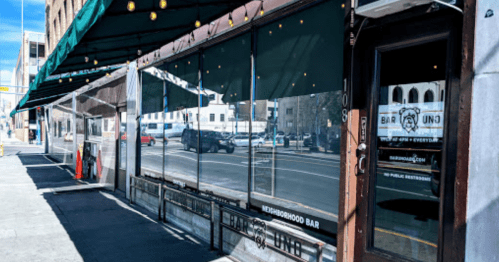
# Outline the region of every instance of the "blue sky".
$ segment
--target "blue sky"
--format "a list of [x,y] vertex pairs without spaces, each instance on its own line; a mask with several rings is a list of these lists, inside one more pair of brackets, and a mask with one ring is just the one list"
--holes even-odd
[[[0,84],[5,85],[9,85],[13,69],[14,69],[21,46],[21,13],[22,7],[21,0],[0,0],[0,70],[1,80]],[[27,31],[40,32],[44,33],[45,29],[45,10],[45,0],[24,0],[24,30]]]

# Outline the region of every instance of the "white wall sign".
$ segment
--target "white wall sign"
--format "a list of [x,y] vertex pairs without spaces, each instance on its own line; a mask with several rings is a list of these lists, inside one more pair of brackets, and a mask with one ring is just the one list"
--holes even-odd
[[414,137],[437,138],[442,138],[443,134],[444,110],[444,102],[432,102],[430,103],[398,104],[398,105],[379,105],[378,122],[378,137]]

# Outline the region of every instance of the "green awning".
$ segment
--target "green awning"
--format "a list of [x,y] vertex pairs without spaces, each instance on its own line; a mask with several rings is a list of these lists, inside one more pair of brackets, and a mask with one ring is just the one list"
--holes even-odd
[[[132,61],[145,54],[149,53],[195,29],[195,22],[198,17],[202,24],[210,22],[250,1],[247,0],[200,0],[196,1],[168,0],[166,9],[160,9],[159,1],[135,1],[135,10],[131,12],[127,10],[127,4],[130,0],[88,0],[79,12],[40,71],[31,85],[30,89],[36,90],[49,75],[72,72],[104,66],[124,63],[128,60]],[[157,19],[152,21],[149,14],[153,11],[157,13]],[[98,60],[98,64],[94,65],[94,60]],[[87,56],[89,61],[85,62]]]
[[[93,71],[71,75],[67,74],[63,76],[50,77],[46,80],[36,89],[29,89],[28,91],[16,107],[10,114],[11,118],[18,112],[43,105],[51,103],[59,99],[63,96],[76,90],[100,78],[104,77],[107,73],[111,73],[120,67],[112,67],[114,68]],[[69,80],[71,77],[71,83]]]

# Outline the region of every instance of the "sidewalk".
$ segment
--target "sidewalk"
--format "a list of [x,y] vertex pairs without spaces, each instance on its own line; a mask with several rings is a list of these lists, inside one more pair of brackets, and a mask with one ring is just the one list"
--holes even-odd
[[52,194],[52,188],[73,185],[77,183],[65,169],[58,166],[46,166],[52,161],[41,154],[24,154],[23,150],[20,154],[12,154],[0,158],[0,235],[0,260],[5,261],[210,261],[218,258],[214,252],[210,252],[208,246],[177,227],[156,221],[157,216],[137,206],[130,206],[127,200],[113,192],[101,190],[82,191],[60,194]]

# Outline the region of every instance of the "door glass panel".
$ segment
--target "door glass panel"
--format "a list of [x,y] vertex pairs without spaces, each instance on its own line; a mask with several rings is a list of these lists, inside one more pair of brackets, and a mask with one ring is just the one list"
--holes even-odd
[[120,150],[119,157],[120,155],[119,168],[125,170],[126,168],[126,149],[127,145],[126,134],[126,112],[121,112],[120,115],[120,142]]
[[445,98],[434,97],[445,92],[445,65],[446,43],[442,41],[383,53],[381,59],[379,98],[377,121],[377,145],[373,243],[374,247],[406,257],[422,261],[437,261],[437,253],[439,210],[439,194],[443,139]]

